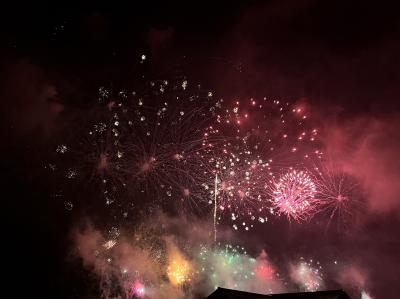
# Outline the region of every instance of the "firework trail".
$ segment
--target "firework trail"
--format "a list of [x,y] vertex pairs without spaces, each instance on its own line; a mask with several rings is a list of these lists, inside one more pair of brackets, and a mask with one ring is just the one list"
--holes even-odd
[[215,175],[215,179],[214,198],[214,207],[213,216],[214,234],[214,242],[218,241],[217,240],[217,208],[218,204],[217,204],[218,186],[218,174]]

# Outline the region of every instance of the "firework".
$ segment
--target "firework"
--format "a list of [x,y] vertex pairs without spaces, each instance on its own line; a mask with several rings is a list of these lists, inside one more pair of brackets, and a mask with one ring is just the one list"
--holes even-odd
[[172,285],[178,286],[189,283],[191,279],[193,266],[191,264],[188,259],[184,257],[184,256],[176,246],[169,242],[168,245],[168,259],[167,274],[168,278]]
[[[87,113],[86,117],[79,122],[80,127],[72,128],[64,138],[63,142],[57,145],[55,152],[57,156],[55,157],[56,162],[51,164],[54,174],[68,180],[68,188],[65,188],[63,194],[72,197],[75,204],[79,195],[83,195],[82,190],[99,194],[95,199],[101,198],[107,207],[116,202],[123,193],[126,187],[124,179],[121,172],[121,165],[123,154],[121,150],[120,135],[118,124],[115,119],[110,110],[113,105],[101,102],[94,105]],[[100,97],[104,98],[107,93],[104,89],[100,88]],[[86,197],[93,198],[92,194]]]
[[221,215],[229,214],[235,230],[242,228],[249,231],[255,221],[266,223],[270,210],[266,203],[269,196],[265,191],[269,186],[268,182],[274,180],[277,172],[288,165],[302,165],[302,160],[313,154],[320,155],[320,151],[314,149],[318,131],[307,126],[303,117],[299,117],[299,113],[291,110],[289,104],[265,98],[260,101],[253,99],[246,101],[236,101],[230,105],[220,101],[216,106],[218,107],[215,125],[209,127],[206,134],[213,138],[209,163],[214,174],[213,182],[209,182],[211,192],[210,204],[214,204],[214,219],[221,220]]
[[[214,204],[214,215],[226,213],[231,215],[231,219],[235,222],[244,219],[254,221],[257,216],[262,213],[263,207],[260,203],[263,199],[259,190],[259,174],[263,166],[261,160],[254,160],[231,153],[230,156],[220,160],[216,164],[214,183],[211,189],[212,200],[209,201]],[[247,230],[254,225],[251,224],[242,226]]]
[[[140,234],[135,234],[135,238],[131,239],[120,240],[112,248],[105,248],[106,239],[102,238],[100,233],[94,232],[79,238],[79,244],[81,248],[85,248],[83,254],[84,261],[92,265],[102,282],[102,288],[108,294],[125,293],[127,298],[136,298],[151,297],[164,292],[168,289],[183,293],[185,298],[191,298],[194,285],[202,284],[204,294],[211,292],[218,287],[222,287],[265,294],[287,291],[288,282],[283,277],[289,277],[302,291],[315,291],[324,288],[324,277],[322,265],[311,259],[307,260],[303,258],[289,268],[290,272],[281,276],[279,271],[271,261],[264,250],[258,257],[254,257],[246,251],[244,247],[235,245],[218,243],[213,245],[190,243],[164,234],[153,230],[149,230],[145,228]],[[150,239],[145,238],[150,234]]]
[[[101,195],[107,205],[112,205],[119,215],[127,215],[129,210],[139,206],[143,208],[155,204],[163,208],[184,211],[181,207],[200,213],[208,213],[207,204],[212,205],[216,239],[216,226],[226,214],[233,223],[233,228],[248,230],[253,227],[253,222],[265,223],[270,210],[267,204],[268,196],[265,191],[269,182],[275,179],[277,173],[289,164],[295,166],[302,164],[301,160],[314,152],[317,130],[307,125],[305,111],[293,108],[287,103],[265,98],[260,100],[252,99],[225,103],[222,99],[214,100],[213,92],[205,91],[185,78],[171,80],[141,81],[135,91],[122,90],[116,93],[103,87],[99,89],[99,102],[101,113],[95,113],[94,124],[83,130],[85,141],[78,143],[79,148],[71,151],[77,153],[73,167],[68,168],[66,176],[70,179],[80,177],[86,182],[83,172],[99,179]],[[62,154],[68,149],[62,143],[56,150]]]
[[274,185],[272,189],[272,204],[277,213],[286,215],[289,220],[301,221],[310,218],[316,210],[318,200],[315,197],[317,190],[316,186],[311,177],[306,171],[292,170],[281,176],[281,177]]
[[249,257],[243,247],[228,245],[218,247],[215,249],[211,249],[205,246],[201,246],[199,254],[200,272],[199,270],[200,275],[207,277],[214,288],[221,287],[240,289],[242,284],[244,285],[249,280],[253,278],[254,272],[251,271],[256,260]]
[[323,278],[322,267],[319,262],[313,263],[315,262],[311,259],[307,261],[303,258],[301,258],[298,264],[291,266],[291,277],[294,282],[298,284],[301,290],[312,292],[321,289],[323,286]]
[[161,86],[148,92],[155,98],[162,98],[163,102],[157,103],[153,106],[146,105],[147,102],[151,103],[155,100],[136,93],[128,104],[119,106],[117,114],[126,136],[124,140],[124,148],[125,156],[123,169],[131,192],[141,197],[145,194],[150,197],[161,202],[172,202],[180,206],[189,206],[193,208],[199,208],[202,202],[206,203],[203,183],[210,179],[204,165],[205,161],[206,145],[204,141],[204,129],[207,123],[213,120],[213,109],[211,98],[200,90],[191,90],[187,87],[188,83],[185,79],[182,84],[165,80],[152,86]]
[[328,229],[332,221],[336,223],[339,229],[349,229],[351,225],[355,225],[365,210],[364,193],[358,180],[354,177],[340,170],[331,163],[324,161],[325,162],[318,167],[314,167],[318,194],[315,196],[319,198],[320,211],[327,214],[329,218],[327,226]]
[[[122,91],[115,93],[103,87],[99,89],[99,103],[96,107],[96,112],[91,114],[88,120],[89,124],[74,132],[76,136],[67,145],[59,144],[56,149],[58,160],[65,160],[65,170],[61,170],[70,183],[79,188],[84,184],[98,190],[100,195],[115,216],[128,215],[129,211],[140,204],[141,209],[148,207],[157,202],[165,207],[180,207],[188,207],[192,210],[203,211],[208,199],[205,195],[205,182],[209,181],[210,174],[204,164],[207,145],[204,141],[204,129],[208,123],[213,121],[214,108],[211,95],[185,80],[171,81],[162,80],[151,82],[142,82],[138,91]],[[71,188],[67,193],[72,193],[75,188]],[[58,163],[54,168],[63,164]]]
[[[217,244],[217,226],[227,219],[235,230],[249,231],[256,222],[266,223],[271,215],[284,215],[291,221],[307,220],[320,211],[329,211],[330,219],[343,215],[350,215],[356,209],[353,204],[357,192],[348,176],[321,171],[317,174],[305,170],[310,160],[323,157],[318,147],[318,130],[307,122],[308,114],[304,108],[268,98],[227,101],[217,99],[209,90],[205,91],[185,78],[169,80],[141,81],[135,90],[112,91],[105,88],[99,88],[99,108],[88,116],[88,124],[73,132],[76,136],[72,140],[59,142],[54,151],[61,163],[48,164],[53,173],[59,171],[70,186],[76,183],[77,187],[67,191],[70,196],[77,189],[83,193],[87,189],[104,199],[105,209],[112,217],[92,217],[103,221],[108,234],[85,241],[91,248],[82,253],[101,280],[101,287],[107,290],[107,298],[122,293],[126,297],[145,298],[167,289],[187,294],[192,285],[204,282],[212,289],[222,287],[265,293],[283,291],[278,270],[272,263],[265,252],[256,258],[247,253],[243,247]],[[154,211],[165,210],[187,214],[189,220],[192,212],[214,218],[214,241],[213,245],[188,244],[187,240],[177,242],[165,236],[164,225],[157,222]],[[302,290],[315,291],[323,287],[322,267],[317,262],[302,260],[291,268],[291,278]],[[135,233],[121,234],[127,219],[131,217]],[[78,201],[68,202],[66,209],[70,210],[77,205]],[[144,214],[152,223],[140,222]],[[81,188],[83,182],[91,188]],[[130,209],[137,209],[133,214]]]
[[264,251],[258,258],[251,257],[243,247],[229,244],[223,245],[219,243],[217,247],[211,248],[204,245],[200,246],[200,250],[197,259],[198,269],[195,274],[207,281],[210,286],[210,291],[218,287],[223,287],[247,291],[256,291],[262,293],[270,293],[275,292],[281,289],[279,275],[276,270],[268,260]]

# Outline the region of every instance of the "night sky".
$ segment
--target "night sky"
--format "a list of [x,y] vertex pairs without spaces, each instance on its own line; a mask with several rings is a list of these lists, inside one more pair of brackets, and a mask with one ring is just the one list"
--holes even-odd
[[[98,198],[98,186],[90,180],[75,184],[48,171],[51,164],[66,170],[76,157],[59,158],[58,145],[68,144],[68,155],[90,125],[105,115],[99,113],[99,87],[105,87],[114,94],[121,90],[140,90],[147,80],[187,80],[224,99],[228,106],[238,100],[271,98],[289,102],[307,111],[321,132],[319,138],[325,153],[343,171],[356,180],[363,190],[359,192],[363,208],[355,207],[358,215],[346,220],[345,227],[334,224],[327,228],[325,213],[319,213],[305,222],[297,223],[283,217],[272,217],[266,224],[256,225],[248,232],[234,231],[228,217],[222,219],[218,225],[221,241],[245,245],[249,255],[257,257],[263,249],[281,273],[302,256],[320,261],[325,270],[323,289],[343,288],[355,298],[361,298],[362,290],[373,298],[398,298],[400,251],[399,229],[400,221],[400,132],[400,21],[397,4],[368,1],[310,1],[248,1],[241,4],[204,2],[156,3],[143,1],[133,5],[88,6],[34,5],[1,8],[0,91],[1,106],[0,131],[2,210],[6,222],[3,227],[4,285],[13,298],[100,298],[99,275],[80,250],[91,234],[107,231],[119,221],[115,206],[106,206]],[[148,234],[166,234],[194,243],[209,237],[205,232],[212,223],[212,212],[180,212],[171,204],[156,204],[149,209],[148,204],[155,195],[151,192],[135,203],[129,214],[132,219],[119,224],[119,243],[128,242],[134,227],[151,226],[158,221],[163,232],[149,230]],[[328,265],[336,259],[345,265],[340,275]],[[146,217],[149,210],[159,209],[150,226]],[[291,284],[276,289],[282,291],[296,291]],[[149,98],[149,105],[158,105],[161,97]],[[198,286],[193,293],[199,295],[204,284],[193,280]],[[184,227],[197,227],[197,233],[191,235]],[[120,200],[125,203],[131,200],[125,193]],[[80,151],[78,156],[85,160],[88,153]],[[86,226],[93,227],[84,233],[77,231]],[[178,247],[166,241],[166,248]],[[258,122],[255,115],[251,127]],[[187,243],[182,251],[189,251]],[[70,210],[68,202],[75,203]]]

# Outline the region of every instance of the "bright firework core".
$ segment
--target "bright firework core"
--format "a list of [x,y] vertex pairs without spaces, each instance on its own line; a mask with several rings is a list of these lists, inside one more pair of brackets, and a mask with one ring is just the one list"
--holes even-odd
[[171,246],[169,255],[168,260],[168,265],[167,272],[168,278],[172,284],[176,286],[181,285],[189,281],[190,281],[190,274],[192,270],[192,266],[188,260],[184,256],[175,246]]
[[310,217],[310,214],[314,208],[315,202],[316,187],[310,176],[306,172],[302,171],[293,170],[283,175],[274,185],[272,192],[273,198],[272,203],[277,212],[285,214],[289,220],[292,219],[297,221],[306,219]]

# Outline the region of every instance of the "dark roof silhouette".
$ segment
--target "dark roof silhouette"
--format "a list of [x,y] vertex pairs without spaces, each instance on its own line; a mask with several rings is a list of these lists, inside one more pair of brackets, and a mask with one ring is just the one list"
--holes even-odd
[[345,292],[341,290],[323,291],[311,292],[291,293],[271,294],[265,295],[253,293],[234,290],[222,288],[218,288],[218,289],[208,296],[207,299],[351,299]]

